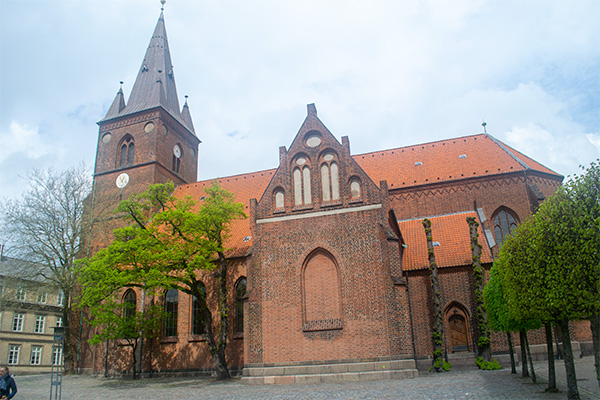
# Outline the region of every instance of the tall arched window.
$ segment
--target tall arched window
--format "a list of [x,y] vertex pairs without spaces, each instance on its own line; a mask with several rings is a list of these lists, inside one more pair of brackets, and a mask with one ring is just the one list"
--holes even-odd
[[133,139],[129,134],[121,141],[120,152],[120,157],[119,166],[132,165],[134,161],[134,143]]
[[494,234],[496,241],[500,249],[506,237],[510,234],[516,229],[518,222],[516,216],[513,211],[507,208],[503,207],[496,211],[493,218]]
[[128,289],[123,297],[123,317],[127,319],[132,317],[135,315],[137,303],[136,294],[133,289]]
[[165,311],[166,315],[163,324],[163,336],[177,336],[178,302],[178,293],[177,289],[171,289],[166,292],[165,297]]
[[312,203],[311,184],[310,169],[308,165],[306,165],[307,159],[301,156],[297,158],[296,163],[299,167],[294,168],[293,173],[294,195],[295,205],[307,205]]
[[243,303],[243,299],[246,293],[247,281],[245,277],[241,277],[238,281],[236,285],[236,311],[235,332],[242,333],[244,329],[243,321],[244,317]]
[[323,157],[323,163],[321,166],[321,175],[322,197],[324,202],[339,200],[340,196],[339,185],[339,174],[338,165],[335,161],[335,155],[331,152],[326,152]]
[[[197,335],[204,334],[206,329],[203,312],[203,308],[202,304],[203,300],[199,299],[194,295],[192,298],[192,334]],[[201,282],[199,290],[204,300],[204,304],[206,304],[206,290],[205,286]]]

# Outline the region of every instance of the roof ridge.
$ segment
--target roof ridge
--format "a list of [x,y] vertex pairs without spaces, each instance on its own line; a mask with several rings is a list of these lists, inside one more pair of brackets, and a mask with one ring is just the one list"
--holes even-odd
[[503,143],[492,135],[488,134],[488,137],[502,149],[526,169],[529,170],[533,169],[529,166],[523,161],[509,150],[508,146]]
[[459,139],[470,138],[480,136],[491,136],[486,133],[480,133],[478,134],[474,134],[444,139],[422,143],[418,143],[389,149],[381,150],[376,150],[369,152],[365,153],[361,153],[350,155],[353,157],[363,156],[372,154],[388,152],[403,149],[440,143]]

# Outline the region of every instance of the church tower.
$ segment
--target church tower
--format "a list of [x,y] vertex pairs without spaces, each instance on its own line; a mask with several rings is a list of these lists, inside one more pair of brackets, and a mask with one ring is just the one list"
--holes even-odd
[[178,185],[197,181],[198,147],[200,142],[195,132],[186,98],[185,105],[180,109],[167,37],[163,12],[161,8],[161,13],[150,41],[127,103],[121,87],[107,113],[98,123],[99,131],[94,177],[96,196],[117,198],[115,200],[126,199],[130,194],[144,191],[150,184],[172,182]]

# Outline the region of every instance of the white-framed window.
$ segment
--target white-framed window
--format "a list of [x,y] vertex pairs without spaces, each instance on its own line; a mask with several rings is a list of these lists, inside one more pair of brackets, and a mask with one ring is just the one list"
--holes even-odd
[[19,362],[19,357],[20,353],[21,345],[15,344],[10,344],[9,347],[8,358],[7,363],[10,365],[17,365]]
[[23,287],[18,287],[15,293],[15,299],[18,301],[25,301],[26,295],[26,289]]
[[31,348],[31,353],[30,364],[33,365],[40,365],[41,363],[42,355],[42,351],[43,347],[34,345]]
[[34,333],[44,333],[46,316],[44,315],[36,315],[34,330]]
[[53,347],[52,358],[52,365],[61,365],[62,361],[62,347]]
[[55,326],[58,327],[62,327],[63,325],[63,320],[62,316],[56,316],[56,322]]
[[23,326],[25,314],[23,313],[14,313],[12,329],[12,331],[18,332],[22,332],[23,330]]
[[59,288],[57,298],[57,303],[59,306],[63,306],[64,302],[64,292],[61,288],[60,290]]
[[47,293],[45,289],[39,289],[37,298],[37,302],[43,304],[45,304],[47,301]]

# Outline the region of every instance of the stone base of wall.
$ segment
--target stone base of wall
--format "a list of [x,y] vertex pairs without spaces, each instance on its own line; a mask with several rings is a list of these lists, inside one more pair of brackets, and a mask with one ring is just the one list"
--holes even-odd
[[412,378],[418,376],[415,359],[391,359],[384,361],[373,361],[328,363],[326,364],[302,363],[290,365],[258,365],[246,366],[243,370],[242,382],[248,384],[302,384],[355,382],[379,380]]

